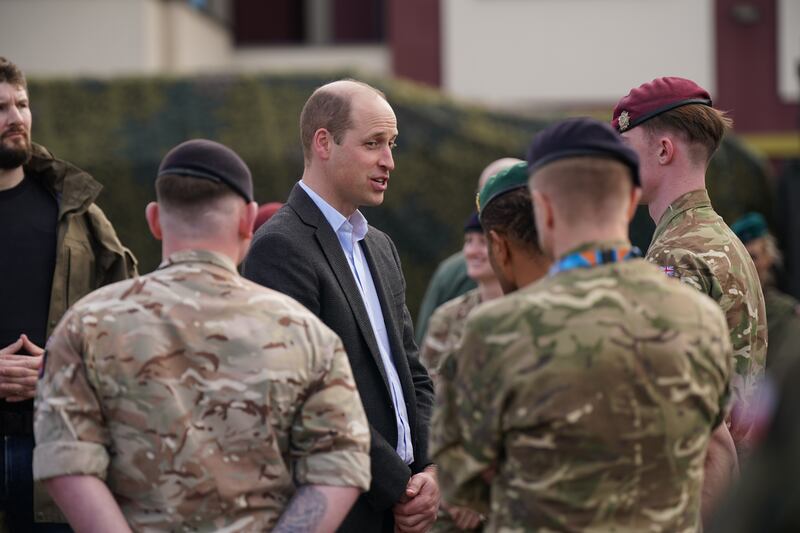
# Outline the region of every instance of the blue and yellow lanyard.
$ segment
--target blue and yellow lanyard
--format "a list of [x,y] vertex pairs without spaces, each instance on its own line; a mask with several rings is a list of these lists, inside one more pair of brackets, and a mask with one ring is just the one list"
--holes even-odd
[[578,268],[589,268],[600,265],[625,261],[631,259],[637,258],[642,256],[641,252],[636,246],[625,246],[589,249],[587,250],[573,253],[565,256],[552,265],[548,273],[550,275]]

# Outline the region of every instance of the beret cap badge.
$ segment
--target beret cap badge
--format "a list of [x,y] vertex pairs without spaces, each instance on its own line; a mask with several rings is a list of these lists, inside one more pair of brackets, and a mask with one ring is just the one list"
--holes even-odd
[[618,118],[619,132],[623,132],[629,128],[630,122],[630,114],[626,111],[622,111]]

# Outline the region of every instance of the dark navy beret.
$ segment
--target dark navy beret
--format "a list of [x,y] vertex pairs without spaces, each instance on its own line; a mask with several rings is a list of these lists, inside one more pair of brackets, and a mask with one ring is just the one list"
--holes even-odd
[[640,186],[639,161],[637,154],[625,144],[620,135],[607,124],[591,118],[572,118],[552,124],[537,134],[529,147],[527,158],[529,176],[547,164],[561,159],[585,156],[605,157],[617,160],[629,167],[635,185]]
[[253,201],[253,192],[252,177],[249,169],[242,159],[231,149],[219,143],[204,139],[193,139],[185,142],[175,147],[166,154],[161,163],[158,170],[158,176],[167,175],[175,175],[208,180],[225,184],[245,199],[248,203]]
[[693,81],[678,77],[663,77],[655,79],[632,90],[618,102],[613,112],[612,121],[612,126],[620,132],[626,131],[642,123],[663,113],[684,105],[695,104],[711,106],[712,101],[709,93]]
[[466,220],[464,226],[464,233],[473,232],[483,232],[482,226],[480,222],[479,217],[477,212],[473,212]]

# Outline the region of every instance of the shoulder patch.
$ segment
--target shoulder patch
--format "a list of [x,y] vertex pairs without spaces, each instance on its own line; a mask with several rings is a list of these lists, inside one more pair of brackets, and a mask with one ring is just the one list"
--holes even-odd
[[670,265],[665,265],[667,266],[661,266],[659,267],[664,273],[665,274],[670,277],[678,277],[677,271],[676,270],[674,266]]

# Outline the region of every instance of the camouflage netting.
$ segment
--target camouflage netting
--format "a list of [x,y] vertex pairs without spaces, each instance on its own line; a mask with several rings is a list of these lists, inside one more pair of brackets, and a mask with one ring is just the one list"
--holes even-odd
[[[202,137],[222,142],[237,151],[246,161],[254,174],[256,201],[283,201],[302,172],[302,152],[299,141],[298,120],[303,103],[314,88],[346,73],[310,75],[271,75],[187,78],[139,78],[107,80],[30,80],[29,87],[34,115],[33,139],[87,171],[106,186],[98,202],[115,225],[122,241],[137,254],[142,272],[150,271],[159,263],[160,247],[149,235],[143,215],[145,204],[154,198],[152,183],[159,161],[170,147],[190,138]],[[397,115],[400,135],[395,157],[397,165],[384,206],[364,211],[369,221],[392,235],[401,255],[408,284],[408,304],[414,315],[428,280],[437,263],[460,246],[462,221],[474,208],[474,194],[478,174],[489,161],[506,155],[522,157],[530,137],[544,125],[543,121],[510,116],[454,102],[436,91],[406,82],[366,79],[386,92]],[[709,188],[717,209],[728,221],[753,208],[771,215],[770,187],[762,164],[734,140],[727,141],[714,163]],[[635,242],[646,245],[653,227],[647,216],[640,216],[633,232]]]

